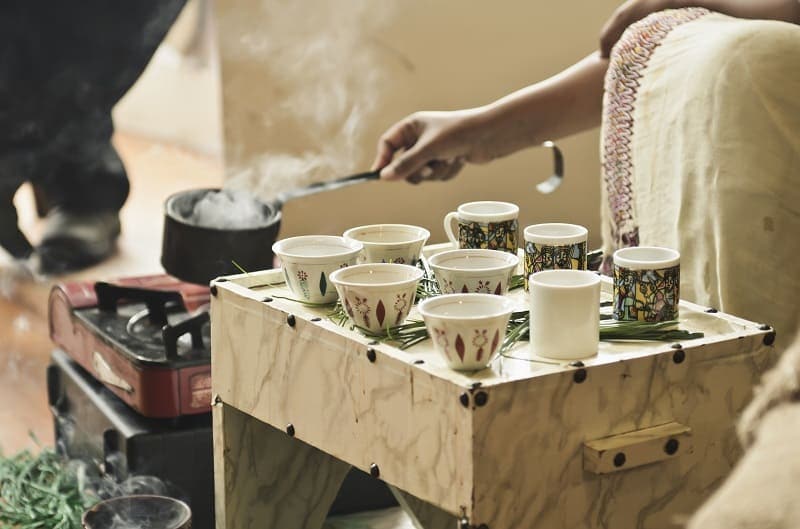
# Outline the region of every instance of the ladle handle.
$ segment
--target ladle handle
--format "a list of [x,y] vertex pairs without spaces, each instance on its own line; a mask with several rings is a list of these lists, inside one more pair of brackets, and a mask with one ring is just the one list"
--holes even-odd
[[279,211],[287,201],[307,196],[321,192],[336,189],[350,185],[369,181],[378,180],[380,177],[380,171],[372,171],[368,172],[360,173],[330,181],[318,182],[313,183],[305,187],[285,191],[279,194],[274,203],[275,206]]
[[564,175],[564,158],[562,152],[553,142],[548,140],[541,144],[545,147],[551,148],[553,152],[554,162],[553,174],[547,179],[536,185],[538,191],[543,194],[548,194],[554,192],[563,183]]

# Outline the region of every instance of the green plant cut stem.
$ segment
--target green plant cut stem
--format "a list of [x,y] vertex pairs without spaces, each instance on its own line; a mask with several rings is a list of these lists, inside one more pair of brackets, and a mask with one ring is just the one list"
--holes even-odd
[[81,515],[96,499],[85,496],[82,492],[75,474],[67,466],[65,460],[48,449],[43,449],[37,456],[26,450],[12,457],[0,456],[0,529],[33,529],[38,528],[79,529]]
[[335,307],[336,302],[324,303],[313,302],[292,298],[284,296],[271,295],[272,298],[278,299],[282,299],[292,301],[309,307],[326,308]]
[[249,272],[248,272],[234,260],[231,260],[231,262],[240,272],[244,274],[249,275]]

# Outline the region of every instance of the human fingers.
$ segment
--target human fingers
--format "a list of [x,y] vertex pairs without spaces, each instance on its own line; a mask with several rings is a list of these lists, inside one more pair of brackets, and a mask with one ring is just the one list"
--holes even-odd
[[464,159],[460,157],[452,160],[434,160],[429,162],[424,166],[406,178],[409,183],[418,184],[424,181],[445,181],[451,179],[460,171],[464,164]]
[[446,170],[441,174],[440,180],[445,181],[449,180],[456,176],[460,171],[463,167],[465,163],[463,158],[459,157],[449,163],[448,164]]
[[418,171],[407,177],[406,180],[409,183],[416,185],[426,180],[430,179],[430,175],[434,172],[429,166],[424,166]]
[[382,169],[390,163],[398,151],[412,147],[416,142],[418,138],[414,125],[410,118],[405,118],[392,126],[380,137],[378,142],[376,156],[371,169],[373,171]]
[[612,49],[621,37],[625,30],[631,25],[650,14],[670,7],[670,0],[628,0],[617,8],[601,30],[600,47],[601,56],[605,58],[609,57]]
[[600,39],[600,50],[602,58],[608,58],[614,45],[619,39],[622,33],[627,26],[626,20],[628,19],[627,12],[629,7],[627,2],[616,9],[610,18],[606,21],[601,30]]
[[388,180],[399,180],[412,178],[420,181],[424,179],[429,179],[431,175],[430,171],[433,171],[433,167],[425,167],[430,163],[435,161],[435,157],[429,154],[429,149],[422,145],[416,144],[411,148],[403,152],[394,158],[393,161],[386,166],[381,171],[381,178]]

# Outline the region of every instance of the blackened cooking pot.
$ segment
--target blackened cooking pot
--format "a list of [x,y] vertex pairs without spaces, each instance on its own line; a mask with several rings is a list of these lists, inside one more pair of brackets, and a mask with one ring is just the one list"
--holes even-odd
[[272,245],[276,241],[281,222],[281,209],[284,203],[289,200],[361,182],[379,179],[379,172],[369,172],[320,183],[282,193],[271,203],[260,202],[263,209],[263,221],[246,228],[216,228],[195,224],[190,220],[196,204],[207,194],[220,189],[197,189],[180,192],[169,197],[165,204],[165,215],[161,262],[167,273],[179,279],[192,283],[207,284],[216,277],[241,273],[241,269],[248,271],[271,269],[273,265]]
[[195,206],[206,194],[219,191],[218,189],[195,189],[174,194],[168,198],[165,204],[165,215],[161,262],[164,268],[170,275],[191,283],[207,284],[216,277],[241,273],[236,264],[248,272],[273,268],[273,253],[271,248],[279,231],[282,213],[271,204],[262,203],[264,223],[247,228],[234,229],[209,227],[192,223],[190,219]]

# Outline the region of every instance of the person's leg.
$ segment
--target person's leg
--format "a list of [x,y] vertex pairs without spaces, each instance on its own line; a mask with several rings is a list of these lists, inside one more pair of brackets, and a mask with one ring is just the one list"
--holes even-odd
[[19,186],[19,182],[9,179],[2,181],[2,175],[0,175],[0,246],[4,249],[13,257],[17,259],[24,259],[30,256],[32,249],[30,242],[20,230],[18,226],[18,221],[17,212],[13,202],[14,196]]
[[110,113],[102,113],[66,125],[42,151],[42,158],[49,161],[30,173],[30,179],[47,205],[47,226],[42,240],[36,249],[39,271],[50,274],[86,267],[102,260],[113,252],[120,232],[119,211],[127,198],[129,185],[125,169],[111,142],[112,127]]
[[[104,259],[113,252],[120,229],[118,213],[127,198],[129,186],[124,166],[111,143],[112,132],[111,109],[139,77],[186,0],[128,0],[120,1],[86,0],[79,3],[48,3],[48,20],[41,22],[36,42],[27,42],[27,48],[37,60],[45,61],[48,69],[34,68],[40,84],[42,107],[38,113],[31,109],[44,133],[39,165],[27,176],[37,188],[38,195],[52,208],[48,215],[45,235],[37,250],[40,270],[45,273],[56,273],[84,267]],[[39,3],[34,0],[27,7],[28,22],[34,25],[29,16]]]

